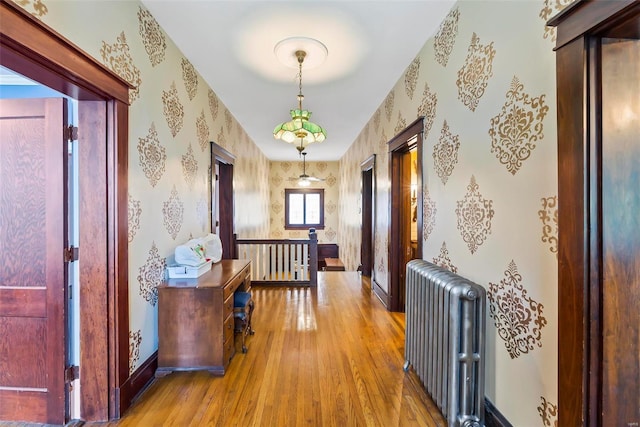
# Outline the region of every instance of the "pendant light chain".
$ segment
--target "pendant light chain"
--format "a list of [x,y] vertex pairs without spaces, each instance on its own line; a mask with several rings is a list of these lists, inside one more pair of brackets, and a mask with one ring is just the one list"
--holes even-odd
[[298,61],[299,67],[299,71],[298,75],[299,79],[299,89],[298,102],[299,100],[298,106],[301,111],[302,109],[302,101],[304,97],[302,93],[302,66],[305,56],[306,56],[304,52],[298,51],[296,53]]

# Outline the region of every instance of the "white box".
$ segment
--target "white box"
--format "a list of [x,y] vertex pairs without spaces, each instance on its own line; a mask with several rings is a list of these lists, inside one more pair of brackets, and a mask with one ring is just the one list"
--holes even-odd
[[169,279],[180,278],[196,278],[207,272],[211,270],[212,261],[210,260],[203,263],[198,266],[190,266],[174,264],[170,265],[167,265],[167,274]]

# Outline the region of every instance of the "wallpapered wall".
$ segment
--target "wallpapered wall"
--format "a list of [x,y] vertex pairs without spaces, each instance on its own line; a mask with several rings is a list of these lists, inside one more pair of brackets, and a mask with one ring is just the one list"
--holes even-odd
[[569,2],[551,0],[523,1],[459,1],[408,67],[340,162],[340,222],[338,232],[342,258],[351,270],[359,263],[360,227],[356,213],[359,206],[360,163],[374,153],[377,157],[377,177],[374,280],[388,291],[389,158],[386,143],[419,116],[425,116],[425,136],[423,158],[424,229],[423,258],[441,265],[484,286],[488,292],[487,329],[487,372],[486,395],[514,426],[557,425],[557,183],[554,31],[545,27],[546,20]]
[[244,209],[236,209],[236,233],[243,238],[265,237],[269,231],[269,162],[186,58],[181,53],[146,9],[139,2],[23,0],[19,3],[27,10],[133,85],[130,95],[129,124],[129,274],[130,334],[130,373],[157,350],[157,287],[164,274],[165,257],[172,253],[176,245],[210,232],[208,172],[210,163],[209,141],[214,141],[236,156],[234,180],[235,202]]
[[[298,188],[297,181],[288,179],[299,177],[303,172],[302,162],[281,162],[271,161],[270,166],[270,237],[275,239],[298,238],[307,238],[309,232],[294,230],[284,230],[285,192],[285,188]],[[309,188],[324,188],[325,226],[324,230],[317,229],[318,242],[323,243],[337,243],[338,215],[338,186],[337,179],[339,175],[339,162],[312,162],[306,161],[306,175],[325,179],[321,182],[312,182]]]

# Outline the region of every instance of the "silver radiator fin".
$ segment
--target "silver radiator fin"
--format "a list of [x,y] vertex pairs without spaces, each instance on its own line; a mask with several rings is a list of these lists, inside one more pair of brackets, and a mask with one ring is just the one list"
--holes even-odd
[[439,408],[446,419],[449,427],[475,427],[484,426],[484,383],[485,315],[486,293],[484,288],[443,268],[423,260],[411,260],[406,267],[406,298],[405,361],[405,372],[412,366],[427,391]]

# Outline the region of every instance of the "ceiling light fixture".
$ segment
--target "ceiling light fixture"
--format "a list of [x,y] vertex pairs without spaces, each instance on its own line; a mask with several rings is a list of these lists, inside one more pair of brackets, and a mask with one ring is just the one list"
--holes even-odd
[[307,55],[306,50],[298,49],[294,54],[297,60],[299,72],[298,71],[299,83],[298,108],[290,110],[291,120],[276,126],[273,133],[275,138],[282,140],[288,143],[296,144],[296,149],[301,153],[310,144],[314,142],[323,142],[326,138],[326,132],[321,126],[309,121],[312,112],[302,109],[302,101],[305,97],[302,93],[302,65]]

